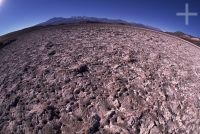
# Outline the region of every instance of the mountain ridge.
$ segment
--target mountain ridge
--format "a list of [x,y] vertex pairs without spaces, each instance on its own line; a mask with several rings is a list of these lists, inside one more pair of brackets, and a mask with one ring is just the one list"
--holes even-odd
[[40,26],[57,25],[63,24],[80,23],[102,23],[117,24],[121,24],[135,26],[139,27],[146,28],[158,31],[162,31],[161,29],[146,25],[140,23],[130,22],[124,20],[118,19],[99,18],[95,17],[78,16],[73,16],[69,18],[59,17],[55,17],[50,19],[45,22],[41,23],[35,26]]

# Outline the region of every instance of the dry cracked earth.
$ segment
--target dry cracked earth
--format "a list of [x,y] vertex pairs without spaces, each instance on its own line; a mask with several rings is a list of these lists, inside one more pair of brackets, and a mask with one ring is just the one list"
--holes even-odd
[[105,24],[81,24],[77,25],[51,27],[40,30],[33,31],[17,38],[17,40],[12,42],[0,49],[0,133],[3,134],[115,134],[200,134],[200,49],[192,44],[173,36],[158,32],[123,25]]

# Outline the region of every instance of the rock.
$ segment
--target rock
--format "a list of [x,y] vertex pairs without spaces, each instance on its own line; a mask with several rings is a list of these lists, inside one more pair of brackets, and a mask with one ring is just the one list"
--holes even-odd
[[60,115],[60,113],[58,109],[57,109],[53,106],[47,106],[46,109],[45,108],[42,114],[45,114],[47,116],[47,120],[51,121],[51,120],[55,119],[59,119],[60,117],[59,113]]
[[86,64],[82,64],[80,65],[76,68],[73,70],[78,74],[82,74],[89,71],[88,66]]
[[112,125],[107,125],[103,128],[105,129],[107,133],[120,134],[129,134],[129,131],[119,126],[115,125],[110,124]]
[[52,125],[50,124],[48,124],[43,127],[41,132],[45,134],[45,133],[48,134],[46,133],[50,134],[54,134],[54,130]]
[[66,107],[66,112],[71,112],[72,111],[72,107],[71,104],[68,104]]
[[159,128],[155,127],[154,127],[150,130],[150,134],[156,134],[160,133],[160,132]]
[[121,119],[123,118],[119,116],[118,118],[117,116],[117,123],[120,124],[124,124],[125,123],[124,119]]
[[100,118],[98,114],[94,114],[94,116],[93,114],[90,122],[90,126],[88,130],[88,133],[91,134],[95,133],[95,132],[99,131],[100,123],[101,118]]
[[48,52],[48,56],[52,56],[56,54],[56,51],[54,50],[52,51],[49,53]]
[[121,106],[120,102],[116,99],[113,103],[113,105],[117,108],[119,108]]
[[107,118],[107,120],[109,120],[117,113],[113,110],[112,110],[108,112],[106,116]]
[[51,42],[48,42],[45,47],[48,49],[50,49],[55,45]]
[[76,94],[79,94],[81,90],[78,88],[74,90],[75,95]]
[[9,108],[14,107],[16,107],[20,99],[19,95],[18,98],[17,96],[14,100],[13,99],[9,105]]
[[131,117],[128,121],[128,123],[127,121],[128,126],[132,128],[132,127],[135,123],[134,117]]

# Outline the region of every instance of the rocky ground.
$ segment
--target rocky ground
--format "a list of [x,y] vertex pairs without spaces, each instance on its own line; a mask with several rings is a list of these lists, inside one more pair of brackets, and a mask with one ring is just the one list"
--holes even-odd
[[200,49],[194,45],[172,36],[162,33],[121,25],[95,24],[83,24],[85,25],[63,26],[47,28],[31,32],[19,37],[14,41],[0,49],[0,133],[5,134],[76,134],[82,134],[86,133],[91,134],[167,134],[200,134]]

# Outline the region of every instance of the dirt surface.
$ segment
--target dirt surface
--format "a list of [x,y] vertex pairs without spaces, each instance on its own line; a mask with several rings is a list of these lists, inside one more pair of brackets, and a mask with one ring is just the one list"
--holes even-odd
[[67,26],[48,28],[32,32],[18,37],[17,40],[0,49],[0,133],[5,134],[55,134],[73,134],[75,133],[80,134],[84,133],[93,134],[154,134],[196,134],[200,133],[200,67],[200,49],[182,40],[165,34],[127,26],[119,25],[93,24],[86,24],[84,25]]

